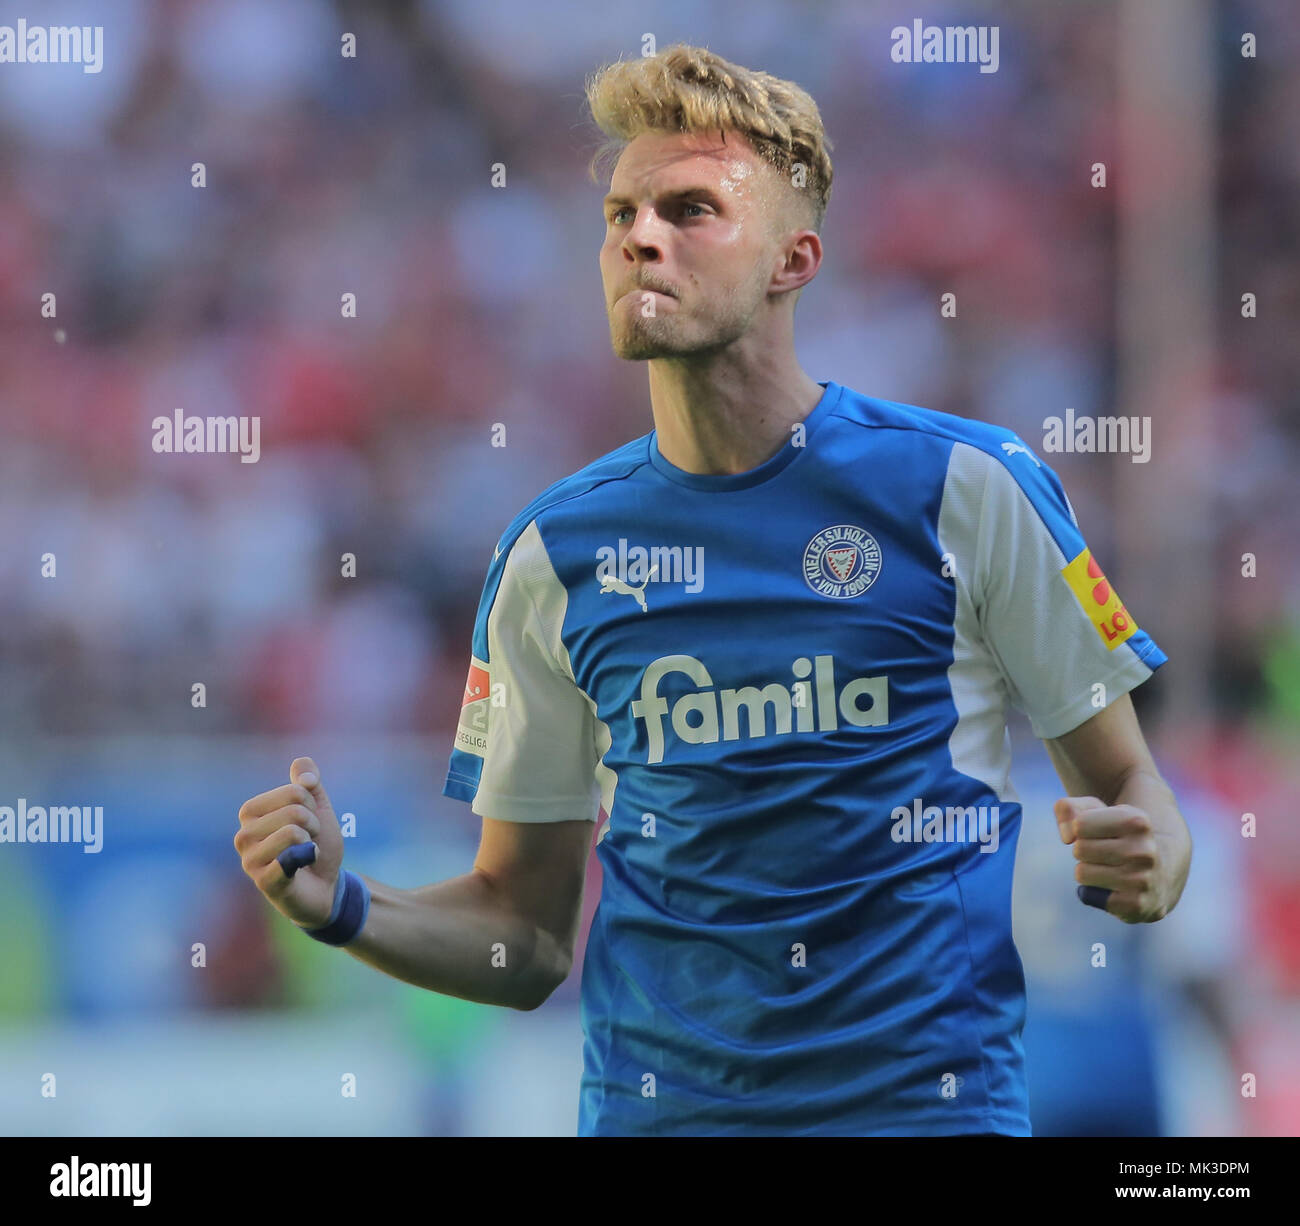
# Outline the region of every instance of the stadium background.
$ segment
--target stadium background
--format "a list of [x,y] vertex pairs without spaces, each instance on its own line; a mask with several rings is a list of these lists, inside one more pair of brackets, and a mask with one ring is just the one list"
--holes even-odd
[[[1091,548],[1172,663],[1134,695],[1160,762],[1178,786],[1199,848],[1182,906],[1163,924],[1132,929],[1079,905],[1049,807],[1060,787],[1017,723],[1026,824],[1017,872],[1016,933],[1029,977],[1030,1083],[1037,1131],[1252,1135],[1300,1132],[1300,766],[1300,591],[1296,567],[1300,280],[1296,189],[1300,174],[1300,29],[1288,0],[956,5],[834,2],[550,4],[478,0],[417,3],[3,3],[0,20],[105,26],[104,71],[0,64],[0,803],[103,804],[105,848],[0,845],[0,1132],[7,1134],[573,1134],[580,1072],[579,967],[543,1009],[523,1015],[420,992],[301,936],[258,896],[231,846],[239,803],[283,780],[294,755],[314,755],[337,808],[358,815],[349,866],[405,887],[469,871],[479,820],[439,793],[465,673],[473,615],[495,539],[514,513],[550,482],[651,427],[644,367],[611,357],[596,261],[602,226],[582,105],[582,76],[604,61],[685,40],[800,82],[816,97],[835,147],[826,263],[795,318],[800,358],[814,378],[1013,427],[1039,452],[1048,415],[1150,414],[1153,456],[1044,455],[1064,480]],[[891,63],[889,29],[918,17],[932,24],[998,24],[1000,69]],[[176,411],[261,417],[261,459],[153,453],[150,422]],[[582,940],[600,889],[593,857]],[[1088,965],[1094,940],[1108,942],[1108,970]],[[357,579],[338,579],[341,553],[357,555]],[[342,32],[357,34],[357,59],[339,57]],[[1238,836],[1244,812],[1258,816],[1259,838]],[[343,292],[357,294],[357,319],[339,317]],[[940,319],[939,295],[952,291],[959,315]],[[39,576],[44,552],[58,556],[57,580]],[[1258,295],[1258,319],[1241,318],[1244,292]],[[57,293],[57,319],[40,317],[43,293]],[[1108,187],[1090,186],[1093,163],[1108,165]]]

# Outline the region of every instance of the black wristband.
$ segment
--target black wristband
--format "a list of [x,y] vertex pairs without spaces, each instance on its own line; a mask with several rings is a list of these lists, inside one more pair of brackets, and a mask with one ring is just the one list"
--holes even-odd
[[303,930],[312,938],[327,944],[338,946],[346,945],[360,932],[368,916],[370,893],[364,882],[354,873],[345,870],[340,873],[340,890],[336,890],[336,899],[329,922],[319,928]]

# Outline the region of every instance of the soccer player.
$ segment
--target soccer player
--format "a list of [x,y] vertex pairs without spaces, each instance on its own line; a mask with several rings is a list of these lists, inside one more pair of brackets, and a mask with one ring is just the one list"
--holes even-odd
[[[832,168],[817,106],[799,86],[682,45],[595,73],[586,90],[594,117],[619,154],[610,182],[600,265],[614,353],[647,362],[654,429],[554,485],[521,511],[499,540],[480,602],[462,711],[444,790],[484,819],[472,873],[412,891],[342,872],[338,828],[314,761],[295,759],[288,783],[246,803],[236,841],[250,876],[288,918],[392,976],[461,997],[532,1010],[566,978],[572,965],[593,821],[604,883],[582,970],[584,1061],[578,1131],[584,1135],[1030,1135],[1023,1060],[1024,980],[1011,929],[1011,875],[1021,812],[1010,779],[1006,702],[1025,711],[1065,786],[1054,812],[1085,900],[1127,923],[1157,921],[1177,903],[1189,869],[1191,838],[1143,739],[1127,694],[1167,659],[1124,606],[1089,551],[1059,480],[1015,434],[991,425],[872,397],[801,370],[792,345],[795,300],[819,270]],[[317,860],[290,877],[281,859],[312,839]]]

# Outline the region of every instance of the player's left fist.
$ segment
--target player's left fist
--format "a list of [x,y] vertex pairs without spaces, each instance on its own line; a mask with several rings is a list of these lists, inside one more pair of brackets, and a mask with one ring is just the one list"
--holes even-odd
[[[1090,905],[1101,907],[1126,923],[1143,923],[1163,919],[1175,903],[1168,880],[1170,867],[1162,862],[1162,851],[1148,813],[1132,804],[1109,806],[1096,797],[1064,797],[1053,805],[1062,842],[1073,846],[1081,899]],[[1100,891],[1111,891],[1108,898]]]

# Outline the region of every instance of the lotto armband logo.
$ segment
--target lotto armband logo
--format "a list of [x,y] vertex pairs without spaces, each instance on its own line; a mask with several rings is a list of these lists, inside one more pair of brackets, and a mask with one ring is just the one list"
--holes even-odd
[[1093,623],[1108,650],[1112,650],[1132,636],[1139,629],[1089,550],[1085,548],[1060,573]]

